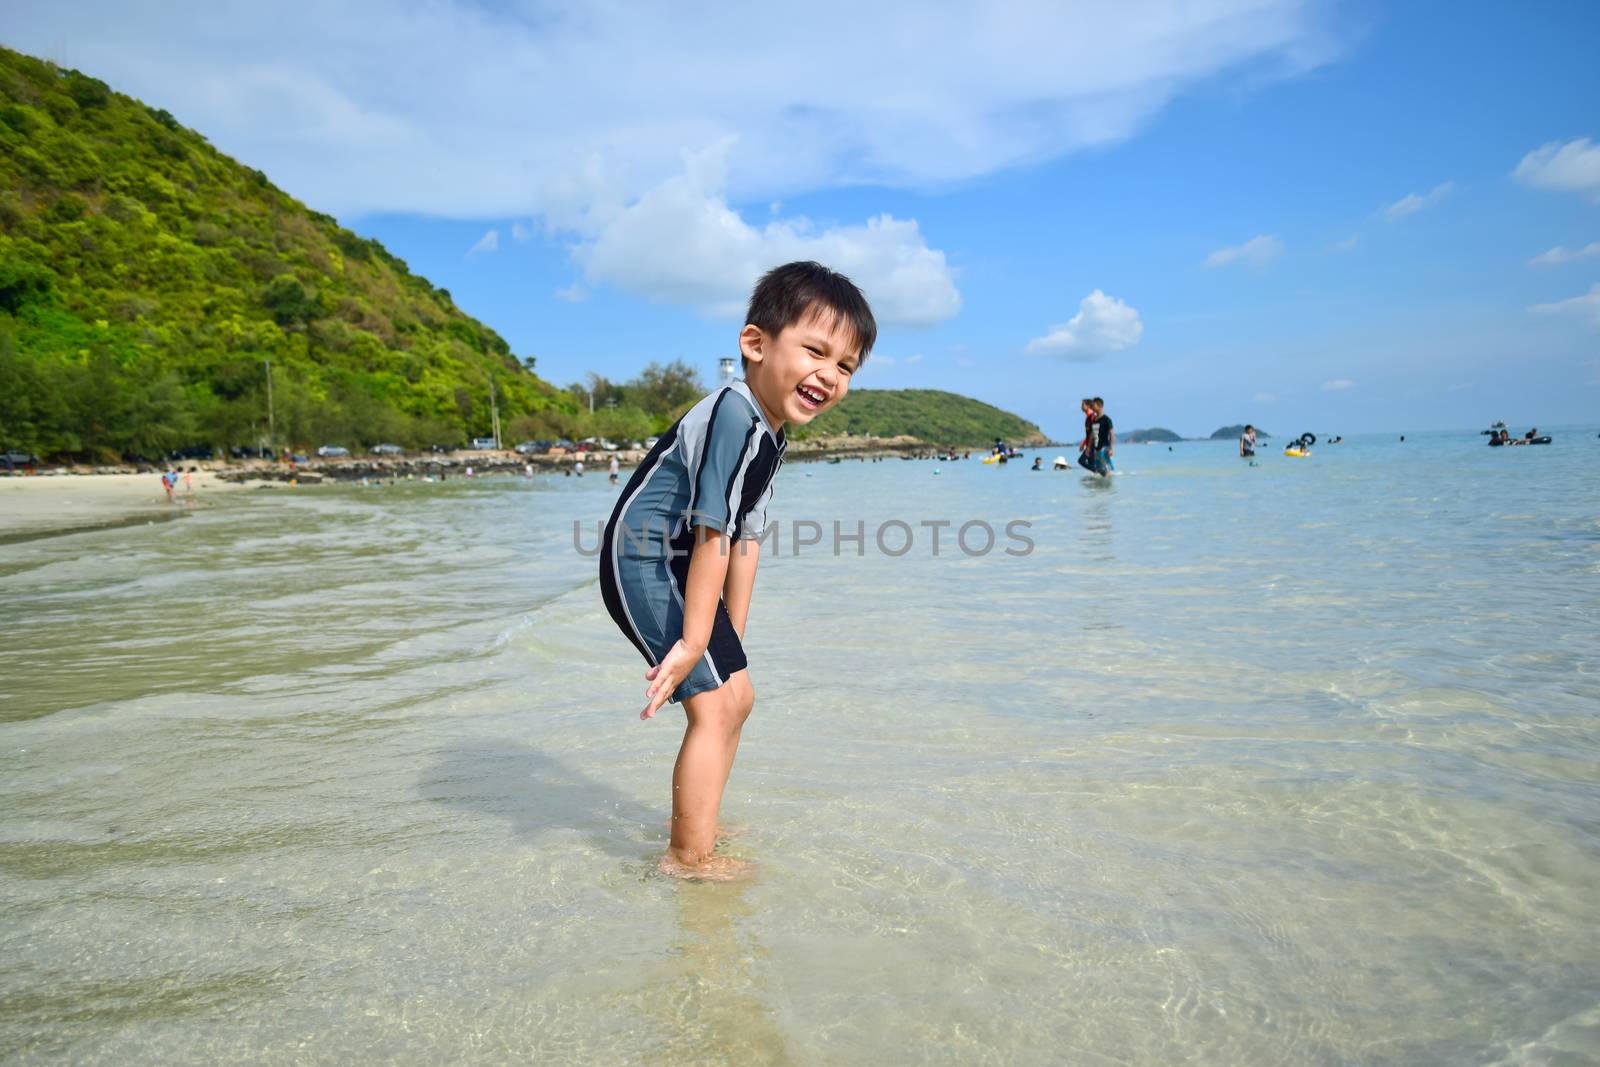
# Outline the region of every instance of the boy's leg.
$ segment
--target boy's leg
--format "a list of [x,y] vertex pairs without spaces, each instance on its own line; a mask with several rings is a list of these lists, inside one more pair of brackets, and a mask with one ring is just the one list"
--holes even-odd
[[718,810],[743,725],[753,706],[753,692],[746,670],[734,673],[723,686],[684,699],[688,723],[673,775],[672,826],[668,856],[673,862],[693,867],[702,863],[713,853]]

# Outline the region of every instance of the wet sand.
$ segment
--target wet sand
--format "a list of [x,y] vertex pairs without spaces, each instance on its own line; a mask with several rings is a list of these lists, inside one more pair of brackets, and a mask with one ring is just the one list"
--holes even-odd
[[172,502],[167,500],[159,474],[61,474],[0,477],[0,541],[13,541],[80,529],[168,519],[221,493],[238,491],[243,486],[220,481],[212,471],[193,471],[191,488],[180,479]]

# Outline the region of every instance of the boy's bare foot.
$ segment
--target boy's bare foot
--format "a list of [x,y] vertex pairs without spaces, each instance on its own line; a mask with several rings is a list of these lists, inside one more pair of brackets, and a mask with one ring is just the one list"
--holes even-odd
[[732,882],[746,880],[754,875],[756,867],[751,863],[722,856],[714,856],[697,863],[684,863],[669,853],[658,862],[657,872],[668,876],[689,881],[712,882]]

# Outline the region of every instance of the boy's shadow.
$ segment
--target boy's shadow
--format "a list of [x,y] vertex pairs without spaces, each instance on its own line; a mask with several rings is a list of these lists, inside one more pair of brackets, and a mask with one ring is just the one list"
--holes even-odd
[[440,752],[438,761],[420,776],[418,791],[422,797],[437,804],[477,814],[488,814],[506,818],[519,838],[533,842],[556,830],[577,831],[597,849],[622,859],[638,859],[652,847],[665,847],[666,815],[522,742],[482,742],[461,745]]

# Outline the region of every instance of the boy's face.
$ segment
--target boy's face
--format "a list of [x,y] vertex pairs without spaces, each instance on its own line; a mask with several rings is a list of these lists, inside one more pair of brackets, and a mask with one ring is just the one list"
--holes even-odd
[[773,337],[755,325],[747,324],[740,335],[741,352],[748,361],[746,379],[775,430],[790,421],[802,426],[843,399],[860,361],[853,336],[839,317],[825,311],[820,314],[808,313]]

